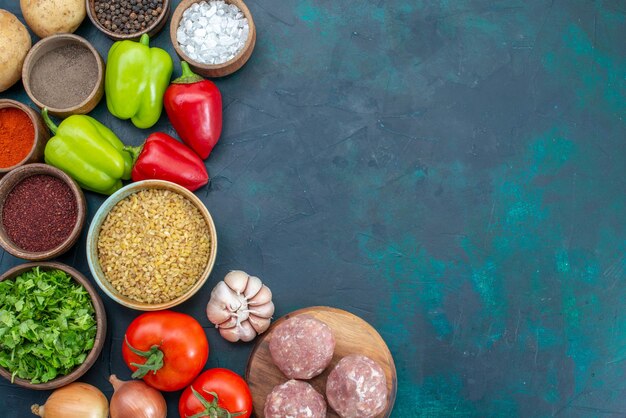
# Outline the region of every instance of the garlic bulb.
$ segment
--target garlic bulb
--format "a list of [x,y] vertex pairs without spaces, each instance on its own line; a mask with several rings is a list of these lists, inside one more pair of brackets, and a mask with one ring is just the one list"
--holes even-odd
[[266,331],[269,327],[274,310],[274,306],[270,289],[262,283],[258,277],[251,276],[242,271],[235,270],[230,272],[225,276],[224,281],[220,281],[211,292],[211,297],[207,306],[207,317],[219,330],[222,337],[231,342],[236,342],[240,340],[246,342],[253,340],[257,335]]

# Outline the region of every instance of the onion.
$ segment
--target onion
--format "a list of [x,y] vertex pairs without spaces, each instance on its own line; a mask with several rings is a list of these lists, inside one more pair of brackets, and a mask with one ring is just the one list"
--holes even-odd
[[43,406],[36,404],[31,406],[32,413],[44,418],[108,418],[108,401],[105,395],[97,388],[89,384],[75,382],[56,390],[52,393]]
[[140,380],[123,381],[118,379],[115,375],[111,375],[109,379],[114,388],[114,393],[111,399],[111,403],[110,408],[111,418],[166,418],[167,414],[167,406],[163,395],[157,390],[147,385],[144,381]]

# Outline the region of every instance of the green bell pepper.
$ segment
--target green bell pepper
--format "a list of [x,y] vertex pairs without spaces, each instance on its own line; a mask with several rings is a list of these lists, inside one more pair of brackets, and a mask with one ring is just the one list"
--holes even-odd
[[131,172],[133,163],[131,154],[123,150],[124,145],[118,137],[108,128],[90,116],[82,115],[72,115],[61,122],[57,128],[48,115],[45,107],[41,114],[54,136],[47,143],[44,152],[45,162],[60,169],[77,181],[82,188],[107,195],[111,194],[122,187],[122,179],[127,180],[131,178]]
[[151,127],[159,120],[163,106],[163,95],[169,84],[173,69],[173,62],[169,54],[163,49],[149,47],[149,35],[143,34],[139,42],[127,40],[115,42],[109,50],[106,70],[105,83],[106,100],[109,111],[115,116],[123,120],[130,119],[136,127],[144,129]]

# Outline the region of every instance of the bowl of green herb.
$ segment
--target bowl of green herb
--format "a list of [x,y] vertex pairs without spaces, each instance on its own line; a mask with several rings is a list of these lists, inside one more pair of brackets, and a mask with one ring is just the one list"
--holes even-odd
[[9,270],[0,277],[0,375],[19,386],[31,389],[50,390],[69,384],[79,378],[94,364],[102,349],[106,333],[106,315],[102,301],[88,279],[72,267],[56,262],[40,262],[20,265]]

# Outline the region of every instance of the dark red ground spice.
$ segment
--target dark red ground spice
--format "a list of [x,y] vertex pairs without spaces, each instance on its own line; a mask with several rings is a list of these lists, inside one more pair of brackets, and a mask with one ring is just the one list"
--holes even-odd
[[77,202],[69,186],[61,180],[55,177],[47,175],[35,175],[25,179],[16,185],[7,196],[2,210],[2,223],[8,236],[17,246],[26,251],[37,252],[47,251],[58,246],[69,236],[77,221]]

